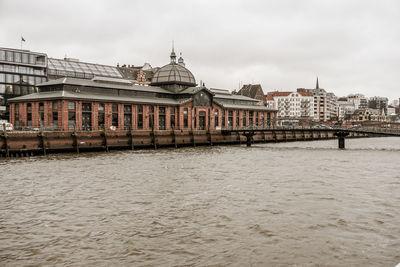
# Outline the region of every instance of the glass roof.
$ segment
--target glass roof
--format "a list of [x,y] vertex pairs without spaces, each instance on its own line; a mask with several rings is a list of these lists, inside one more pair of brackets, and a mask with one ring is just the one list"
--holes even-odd
[[48,65],[49,73],[59,75],[70,77],[83,78],[81,77],[89,78],[93,78],[94,76],[98,76],[118,78],[123,78],[122,74],[118,71],[117,67],[89,63],[72,61],[60,59],[50,58],[48,60]]

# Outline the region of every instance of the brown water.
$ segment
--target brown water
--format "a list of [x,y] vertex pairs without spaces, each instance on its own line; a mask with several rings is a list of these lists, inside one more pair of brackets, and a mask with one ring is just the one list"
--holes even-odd
[[256,145],[250,148],[243,146],[225,146],[114,152],[106,153],[64,154],[0,161],[0,266],[44,265],[57,266],[318,266],[395,266],[400,260],[400,138],[359,139],[347,140],[345,152],[337,150],[337,140]]

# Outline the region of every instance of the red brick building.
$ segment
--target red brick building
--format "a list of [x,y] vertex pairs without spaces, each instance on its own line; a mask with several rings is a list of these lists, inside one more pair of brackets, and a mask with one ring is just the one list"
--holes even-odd
[[49,130],[93,130],[110,129],[121,130],[125,129],[142,130],[199,129],[198,130],[246,127],[252,125],[266,126],[272,124],[276,118],[276,110],[265,107],[259,100],[239,95],[232,95],[228,90],[214,89],[209,89],[203,86],[197,86],[193,74],[184,66],[183,61],[176,64],[176,56],[173,50],[171,56],[171,62],[158,70],[152,79],[150,86],[136,85],[127,80],[110,78],[96,77],[91,80],[72,78],[63,78],[47,82],[38,86],[40,92],[10,99],[10,122],[14,124],[15,128],[36,128],[43,127]]

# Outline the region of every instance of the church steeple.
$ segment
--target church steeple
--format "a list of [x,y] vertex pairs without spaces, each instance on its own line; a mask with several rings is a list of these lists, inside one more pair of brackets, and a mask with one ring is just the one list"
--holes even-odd
[[317,75],[316,85],[316,89],[319,89],[319,84],[318,77]]
[[176,63],[176,55],[174,51],[174,41],[172,41],[172,51],[170,57],[171,59],[171,63],[174,64]]

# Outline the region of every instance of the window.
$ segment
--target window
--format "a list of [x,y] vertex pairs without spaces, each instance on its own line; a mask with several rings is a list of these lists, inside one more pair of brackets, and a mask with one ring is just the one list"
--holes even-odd
[[0,73],[0,82],[3,83],[5,82],[5,74],[4,73]]
[[242,114],[242,123],[243,127],[246,127],[247,126],[246,121],[246,111],[243,111]]
[[15,54],[15,62],[21,62],[22,58],[21,57],[21,53],[17,52]]
[[0,50],[0,60],[3,60],[3,62],[6,58],[6,54],[4,50]]
[[184,108],[183,114],[184,116],[183,120],[184,118],[184,128],[188,128],[188,108]]
[[148,124],[151,129],[153,129],[154,125],[154,106],[149,106],[149,115],[148,120],[149,118],[149,124]]
[[6,83],[13,83],[13,75],[9,74],[6,74]]
[[68,110],[74,110],[75,112],[75,102],[69,102],[68,105]]
[[118,128],[118,122],[119,118],[118,109],[118,104],[112,104],[112,126],[114,126]]
[[253,118],[254,112],[252,111],[250,111],[249,116],[249,125],[253,125]]
[[234,111],[230,110],[228,112],[228,127],[233,127],[233,112]]
[[98,104],[98,128],[100,129],[104,129],[105,119],[105,108],[104,104],[100,104],[102,103]]
[[44,125],[44,103],[40,102],[39,105],[39,125],[42,126]]
[[83,130],[91,130],[92,126],[92,104],[90,103],[82,103],[82,126]]
[[257,127],[259,123],[259,114],[260,113],[256,112],[256,123]]
[[239,110],[236,110],[236,128],[240,127],[239,126]]
[[220,126],[219,125],[219,111],[217,110],[216,109],[214,113],[215,119],[214,118],[215,126],[216,127]]
[[68,102],[68,127],[69,129],[73,129],[75,128],[76,118],[75,106],[75,102]]
[[14,53],[11,51],[6,51],[6,60],[11,62],[14,61]]
[[221,114],[222,118],[222,125],[221,125],[223,128],[226,127],[225,111],[226,110],[222,110]]
[[19,126],[20,124],[19,119],[20,121],[19,114],[19,104],[15,104],[14,109],[14,118],[16,126]]
[[21,95],[21,87],[18,85],[14,85],[14,95]]
[[36,64],[36,56],[34,55],[29,55],[29,63],[32,64]]
[[132,127],[132,106],[130,105],[124,105],[124,128],[127,129],[131,129]]
[[265,127],[264,114],[264,112],[262,112],[261,115],[262,126]]
[[22,62],[24,63],[28,63],[29,59],[29,58],[28,54],[24,53],[22,53]]
[[175,107],[171,107],[170,110],[170,125],[172,129],[175,129]]
[[137,119],[137,125],[138,129],[143,129],[143,106],[141,105],[138,106]]
[[165,114],[166,116],[165,111],[165,107],[159,107],[159,130],[165,130],[166,127]]
[[29,103],[27,105],[27,126],[32,126],[32,105],[33,104]]

